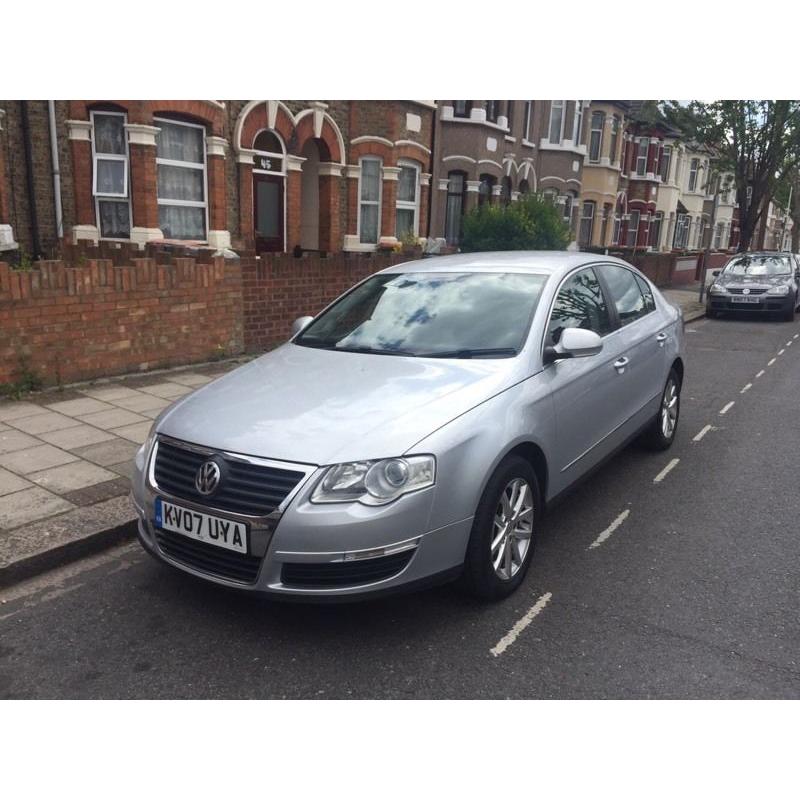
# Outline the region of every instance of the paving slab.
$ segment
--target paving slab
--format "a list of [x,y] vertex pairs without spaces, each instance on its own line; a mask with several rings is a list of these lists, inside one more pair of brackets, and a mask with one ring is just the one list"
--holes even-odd
[[133,478],[134,468],[134,463],[133,458],[131,458],[116,464],[110,465],[109,469],[121,476],[125,477],[131,482]]
[[8,431],[0,432],[0,454],[8,453],[33,447],[41,443],[40,440],[23,432],[9,429]]
[[152,425],[152,420],[155,420],[159,415],[163,409],[170,405],[172,401],[169,401],[163,408],[159,408],[140,412],[142,416],[146,417],[150,419]]
[[38,437],[49,443],[65,449],[72,449],[105,441],[113,438],[113,434],[99,429],[95,427],[81,423],[77,426],[65,430],[42,434]]
[[119,496],[128,496],[130,492],[130,481],[122,476],[114,475],[111,480],[106,481],[69,492],[62,496],[76,506],[88,506]]
[[0,432],[10,430],[9,426],[3,423],[0,423]]
[[86,396],[78,399],[66,400],[46,405],[50,410],[71,416],[76,416],[103,411],[113,410],[114,406]]
[[77,448],[72,451],[75,455],[99,465],[105,467],[127,461],[132,462],[138,448],[137,444],[129,440],[120,438],[115,438],[104,442],[85,447]]
[[81,416],[76,418],[85,423],[106,430],[134,424],[138,422],[145,422],[146,418],[125,409],[114,409],[110,411],[103,411]]
[[189,393],[193,389],[173,382],[161,382],[163,383],[152,384],[139,387],[140,391],[160,397],[168,399],[174,399]]
[[93,505],[77,508],[55,517],[18,528],[14,531],[0,534],[0,586],[6,586],[47,570],[98,551],[133,537],[135,533],[135,513],[128,496],[121,496]]
[[164,408],[172,402],[171,400],[138,391],[137,395],[119,399],[114,401],[114,405],[134,412],[142,413],[153,410],[157,412]]
[[183,374],[171,376],[171,382],[194,388],[204,385],[214,380],[214,378],[200,373],[183,373]]
[[97,484],[116,479],[119,475],[87,461],[80,460],[68,464],[29,474],[27,479],[57,494],[63,494]]
[[0,468],[0,496],[14,493],[26,488],[31,488],[33,484],[21,477],[7,470]]
[[41,413],[31,416],[14,419],[9,423],[17,429],[30,434],[37,435],[44,433],[61,430],[75,426],[80,423],[74,418],[51,411],[43,408]]
[[19,401],[21,402],[0,402],[0,421],[4,422],[6,421],[39,413],[45,410],[43,407],[31,402]]
[[32,487],[0,498],[0,528],[13,529],[37,520],[74,509],[74,505],[61,497],[40,487]]
[[30,448],[0,455],[0,466],[5,467],[21,475],[25,475],[78,460],[74,455],[49,444],[40,444]]
[[136,389],[126,386],[113,383],[112,384],[100,386],[94,386],[80,390],[82,394],[101,401],[110,402],[139,394]]
[[112,433],[119,436],[142,445],[145,441],[152,425],[152,421],[148,420],[144,422],[113,429]]

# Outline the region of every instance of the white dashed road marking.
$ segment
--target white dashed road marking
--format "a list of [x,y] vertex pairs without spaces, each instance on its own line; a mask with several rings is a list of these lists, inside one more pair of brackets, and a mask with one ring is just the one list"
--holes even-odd
[[793,339],[797,339],[800,334],[795,334],[793,337]]
[[762,370],[758,372],[755,377],[757,378],[761,377],[764,373],[764,370]]
[[589,547],[591,549],[598,547],[607,539],[611,536],[611,535],[625,520],[629,516],[630,510],[626,509],[603,531]]
[[745,393],[751,388],[752,388],[752,383],[748,383],[741,389],[740,394],[744,394]]
[[786,350],[782,349],[778,351],[778,356],[782,355],[785,351]]
[[768,363],[767,366],[770,366],[774,364],[776,360],[776,358],[772,358]]
[[679,463],[680,459],[678,458],[673,458],[667,465],[653,480],[654,483],[658,483],[662,481],[675,466]]
[[725,405],[719,412],[720,416],[726,414],[735,403],[735,401],[731,401]]
[[709,432],[715,429],[710,425],[705,425],[693,438],[693,442],[698,442]]
[[788,347],[792,345],[792,340],[788,340],[790,341],[787,341],[785,346]]
[[528,610],[524,616],[517,621],[511,629],[490,651],[493,656],[497,657],[503,654],[508,647],[512,645],[517,638],[532,621],[542,611],[552,598],[552,593],[548,592],[541,596],[533,606]]

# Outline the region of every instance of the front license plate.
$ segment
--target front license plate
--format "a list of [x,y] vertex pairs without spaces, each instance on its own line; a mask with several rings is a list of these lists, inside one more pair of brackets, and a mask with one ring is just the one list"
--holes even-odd
[[731,301],[735,303],[752,303],[756,304],[760,302],[760,298],[756,296],[748,296],[743,295],[739,296],[732,296]]
[[164,530],[180,534],[208,544],[246,554],[248,550],[248,526],[242,523],[208,514],[176,505],[161,498],[155,498],[155,525]]

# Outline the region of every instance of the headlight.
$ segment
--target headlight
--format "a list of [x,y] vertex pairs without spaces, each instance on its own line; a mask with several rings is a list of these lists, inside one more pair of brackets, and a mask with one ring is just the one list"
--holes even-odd
[[357,502],[367,505],[384,505],[405,494],[431,486],[435,480],[435,459],[431,454],[369,461],[352,462],[334,465],[328,468],[312,493],[310,500],[314,503]]
[[771,287],[767,290],[767,294],[774,295],[788,295],[790,290],[789,286],[784,284],[785,285],[780,285]]
[[727,290],[724,286],[715,283],[710,286],[709,291],[710,294],[727,294]]
[[146,439],[135,455],[135,466],[139,472],[143,472],[146,467],[148,458],[155,440],[156,432],[156,423],[154,422],[150,429]]

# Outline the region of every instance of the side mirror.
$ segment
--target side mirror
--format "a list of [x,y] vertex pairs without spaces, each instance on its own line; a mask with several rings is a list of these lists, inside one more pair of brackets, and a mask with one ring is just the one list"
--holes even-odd
[[568,358],[579,358],[592,356],[602,352],[603,344],[601,337],[593,331],[577,328],[567,328],[562,331],[560,342],[557,347],[546,347],[544,353],[545,364]]
[[717,269],[712,271],[712,276],[717,277],[721,274],[721,270]]
[[291,338],[292,338],[301,332],[313,321],[314,317],[310,316],[305,316],[298,318],[292,323],[291,330]]

